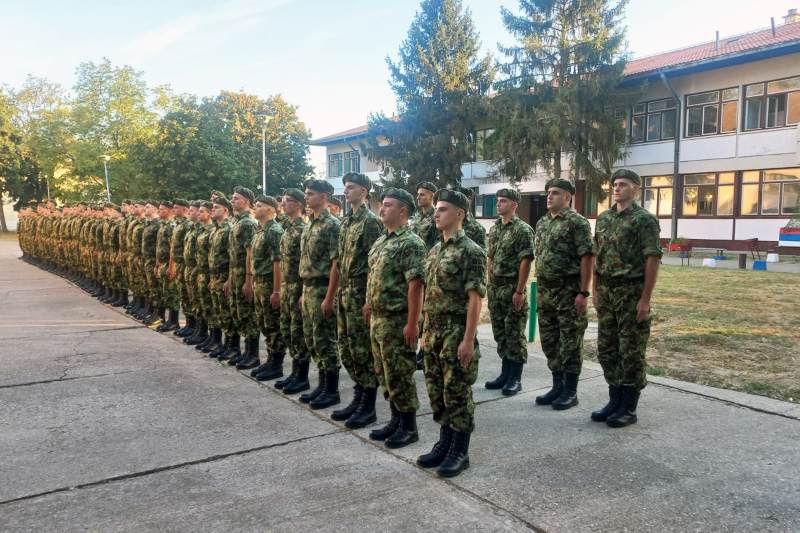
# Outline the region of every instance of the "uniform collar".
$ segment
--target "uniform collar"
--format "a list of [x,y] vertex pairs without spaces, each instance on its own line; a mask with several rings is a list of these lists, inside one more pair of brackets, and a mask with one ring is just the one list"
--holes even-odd
[[452,237],[446,241],[442,238],[443,245],[456,244],[465,237],[465,232],[463,228],[454,233]]
[[551,220],[557,218],[561,217],[562,218],[566,215],[571,208],[570,207],[567,207],[563,208],[557,213],[555,215],[548,211],[548,216],[549,216]]

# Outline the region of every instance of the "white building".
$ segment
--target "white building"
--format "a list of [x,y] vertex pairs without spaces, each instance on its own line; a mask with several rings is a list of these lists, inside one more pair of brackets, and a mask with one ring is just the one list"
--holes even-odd
[[[648,84],[642,100],[625,114],[628,137],[627,155],[616,165],[637,171],[644,180],[642,204],[658,216],[664,241],[673,236],[690,239],[692,245],[747,250],[747,239],[758,239],[761,250],[777,248],[779,231],[793,215],[800,215],[800,16],[793,9],[778,26],[630,61],[626,68],[625,84]],[[359,171],[379,182],[380,170],[359,151],[359,142],[366,135],[366,125],[311,141],[313,145],[327,147],[327,176],[338,192],[342,190],[341,176],[350,170]],[[490,179],[491,163],[485,159],[482,141],[492,130],[477,131],[473,162],[462,165],[462,185],[476,189],[476,217],[488,224],[494,216],[495,192],[508,184],[504,180]],[[519,185],[524,198],[519,213],[532,224],[546,212],[544,185],[549,176],[537,173]],[[585,193],[585,186],[578,182],[575,207],[592,220],[610,205],[610,200],[600,202]],[[781,248],[783,254],[794,250]]]

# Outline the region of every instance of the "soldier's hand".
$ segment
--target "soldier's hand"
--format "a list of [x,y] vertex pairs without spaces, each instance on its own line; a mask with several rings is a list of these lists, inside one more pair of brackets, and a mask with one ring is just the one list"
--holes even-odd
[[521,310],[524,304],[524,293],[520,293],[514,292],[513,296],[512,297],[512,303],[514,307],[517,311]]
[[588,305],[588,297],[578,294],[575,298],[575,306],[577,314],[580,316],[584,315],[586,313]]
[[362,308],[362,317],[366,325],[369,325],[370,321],[371,313],[371,308],[369,304],[365,304]]
[[242,294],[247,302],[252,302],[253,293],[252,278],[247,278],[245,282],[242,287]]
[[651,302],[640,299],[637,304],[637,319],[636,317],[637,322],[641,322],[647,319],[649,316],[651,308],[649,303]]
[[273,292],[270,296],[270,303],[273,309],[277,309],[276,310],[280,308],[280,292],[276,291],[277,292]]
[[406,324],[403,330],[404,339],[407,346],[412,349],[416,348],[417,344],[419,340],[419,330],[418,323],[414,322],[413,324]]
[[324,319],[329,319],[333,314],[333,302],[327,298],[324,298],[321,304],[321,308],[323,315]]
[[223,291],[226,297],[230,297],[230,282],[229,280],[225,282],[223,286]]
[[468,368],[474,354],[474,341],[469,341],[465,339],[461,341],[458,347],[458,351],[457,352],[460,364],[464,369]]

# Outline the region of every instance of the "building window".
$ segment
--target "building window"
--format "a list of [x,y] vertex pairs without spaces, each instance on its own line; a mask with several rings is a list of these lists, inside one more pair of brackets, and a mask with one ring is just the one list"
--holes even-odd
[[674,100],[670,98],[639,104],[633,107],[631,119],[630,139],[631,143],[647,142],[674,139],[675,135],[676,108]]
[[740,203],[740,212],[743,216],[768,215],[792,215],[800,213],[800,168],[790,168],[759,171],[747,171],[742,173],[742,181]]
[[644,178],[644,184],[642,206],[658,217],[671,217],[672,209],[673,180],[672,176],[654,176]]
[[781,127],[800,123],[800,76],[791,78],[749,85],[745,87],[745,101],[744,130],[750,130]]
[[496,216],[496,195],[481,195],[476,197],[475,208],[475,217],[480,218],[492,218]]
[[723,133],[736,132],[739,91],[738,87],[690,95],[686,96],[686,137],[691,137]]
[[683,201],[683,216],[733,216],[735,174],[731,171],[722,173],[694,174],[684,176]]
[[595,217],[611,207],[611,200],[610,185],[606,183],[602,185],[605,195],[605,200],[599,200],[599,195],[591,190],[587,187],[584,197],[584,215],[588,217]]
[[473,141],[473,149],[472,151],[473,161],[481,161],[492,160],[492,154],[486,142],[489,137],[494,133],[494,129],[483,129],[475,132],[472,137]]
[[328,177],[340,177],[349,172],[360,172],[360,155],[358,151],[351,151],[342,153],[332,154],[328,155]]

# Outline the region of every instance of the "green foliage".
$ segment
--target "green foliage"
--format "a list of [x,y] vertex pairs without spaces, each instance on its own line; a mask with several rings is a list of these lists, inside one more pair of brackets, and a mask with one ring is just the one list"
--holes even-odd
[[500,94],[492,101],[493,122],[497,127],[489,143],[498,160],[498,170],[513,181],[524,180],[536,167],[556,176],[561,176],[563,162],[568,162],[572,179],[584,178],[592,190],[599,193],[615,161],[623,155],[624,131],[619,113],[637,97],[639,91],[621,91],[619,87],[625,66],[624,32],[621,19],[627,0],[519,0],[519,14],[502,7],[503,23],[517,41],[517,45],[500,49],[508,61],[500,65],[502,79],[495,84]]
[[36,159],[30,150],[24,145],[22,133],[17,125],[19,119],[20,111],[14,104],[9,96],[0,91],[0,199],[6,194],[17,201],[15,209],[33,200],[41,200],[45,194],[44,184],[41,178],[41,170]]
[[390,73],[390,84],[397,98],[397,116],[390,117],[380,114],[370,115],[368,139],[362,147],[370,158],[381,166],[387,184],[413,189],[418,181],[433,180],[442,185],[459,183],[461,176],[461,165],[472,157],[472,135],[485,117],[485,100],[495,73],[490,56],[479,57],[480,42],[469,11],[464,9],[460,0],[423,0],[399,52],[398,63],[386,58]]

